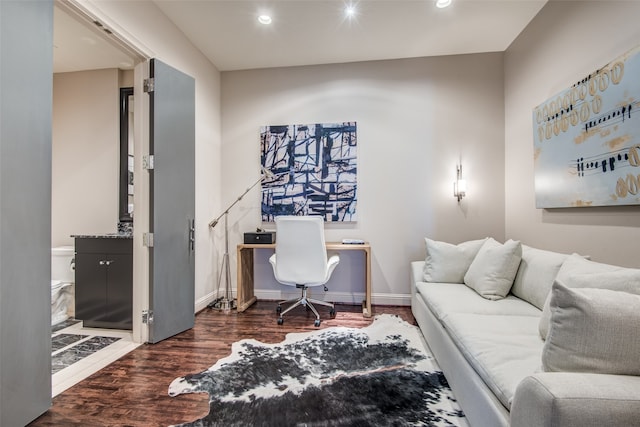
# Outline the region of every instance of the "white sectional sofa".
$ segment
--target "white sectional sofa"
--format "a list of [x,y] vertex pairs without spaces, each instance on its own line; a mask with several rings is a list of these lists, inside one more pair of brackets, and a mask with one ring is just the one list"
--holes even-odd
[[640,270],[593,262],[575,254],[570,255],[537,249],[512,241],[501,244],[490,238],[455,245],[426,239],[427,259],[411,263],[412,311],[430,348],[443,371],[471,426],[555,427],[574,426],[640,426]]

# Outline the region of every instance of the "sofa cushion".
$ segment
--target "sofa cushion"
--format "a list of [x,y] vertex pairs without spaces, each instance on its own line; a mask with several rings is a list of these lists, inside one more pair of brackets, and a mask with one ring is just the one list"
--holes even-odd
[[571,289],[556,281],[553,286],[550,302],[552,313],[549,331],[542,353],[542,363],[544,371],[559,371],[627,375],[640,375],[640,317],[640,295],[604,289],[587,288]]
[[452,283],[463,283],[464,276],[473,260],[486,239],[469,241],[461,243],[457,245],[433,240],[425,238],[426,248],[426,255],[424,269],[424,280],[427,282]]
[[[640,295],[640,269],[635,269],[594,262],[586,259],[576,254],[572,254],[565,261],[558,272],[557,276],[557,280],[567,287],[574,288],[597,288],[628,292]],[[551,315],[550,300],[550,294],[545,301],[539,327],[539,331],[542,338],[546,339],[548,332]]]
[[485,298],[493,300],[504,298],[509,292],[521,260],[522,251],[521,242],[510,240],[502,244],[496,241],[492,238],[488,238],[484,243],[464,276],[464,283],[473,289],[479,294]]
[[522,259],[517,272],[511,291],[516,296],[532,304],[542,310],[546,299],[551,290],[551,288],[558,272],[563,263],[569,255],[555,252],[537,249],[522,244]]
[[531,316],[487,315],[454,313],[447,316],[442,322],[462,354],[504,406],[509,410],[517,386],[524,378],[540,370],[540,361],[543,344],[537,333],[537,317]]
[[540,310],[528,303],[512,295],[500,300],[490,300],[480,297],[475,291],[463,284],[417,282],[416,287],[417,291],[436,318],[441,321],[445,317],[453,313],[482,314],[524,316],[531,316],[537,319],[542,315]]

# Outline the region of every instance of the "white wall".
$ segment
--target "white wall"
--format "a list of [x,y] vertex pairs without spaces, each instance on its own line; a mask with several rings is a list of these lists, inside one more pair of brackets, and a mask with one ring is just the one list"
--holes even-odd
[[87,0],[81,2],[84,7],[127,38],[133,44],[149,55],[158,59],[195,78],[196,98],[196,221],[195,297],[197,309],[203,308],[213,295],[220,256],[220,248],[222,243],[213,239],[213,234],[209,232],[208,223],[220,209],[221,170],[220,147],[220,72],[189,41],[185,36],[160,10],[152,1],[119,1]]
[[72,234],[89,234],[112,233],[117,231],[118,215],[119,168],[119,71],[115,69],[99,70],[53,74],[52,176],[52,246],[74,245]]
[[[358,223],[327,224],[327,240],[336,241],[346,237],[362,238],[372,243],[373,303],[409,304],[409,261],[424,258],[424,237],[455,242],[487,236],[504,239],[504,163],[503,58],[501,53],[486,54],[227,72],[222,73],[223,182],[222,205],[230,203],[259,176],[259,129],[262,125],[356,121],[358,128]],[[236,266],[235,245],[242,241],[242,233],[261,226],[259,187],[255,187],[229,215],[230,229],[231,265]],[[330,286],[332,292],[348,291],[348,281],[361,274],[361,260],[344,252],[341,264],[336,270]],[[274,282],[267,260],[268,251],[262,249],[256,258],[256,286],[258,297],[271,295],[269,291],[282,289]],[[469,185],[468,195],[459,205],[453,195],[454,168],[461,158]],[[221,225],[215,233],[222,238]]]
[[640,26],[636,23],[640,12],[640,2],[618,1],[559,1],[551,0],[505,53],[505,164],[506,236],[539,248],[592,255],[593,260],[640,268],[640,207],[619,207],[552,209],[536,209],[533,174],[533,139],[531,113],[534,107],[640,43]]

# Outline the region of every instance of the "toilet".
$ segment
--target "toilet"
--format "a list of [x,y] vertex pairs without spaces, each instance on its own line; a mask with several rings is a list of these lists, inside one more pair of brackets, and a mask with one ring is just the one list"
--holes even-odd
[[62,246],[52,248],[51,271],[51,324],[55,325],[73,316],[74,304],[75,259],[74,261],[75,251],[74,246]]

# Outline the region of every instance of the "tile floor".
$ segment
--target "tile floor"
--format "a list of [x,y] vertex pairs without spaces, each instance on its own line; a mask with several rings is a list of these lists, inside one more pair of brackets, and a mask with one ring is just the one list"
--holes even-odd
[[81,321],[67,320],[52,327],[52,398],[138,347],[140,345],[132,341],[132,335],[130,331],[90,328],[84,328]]

